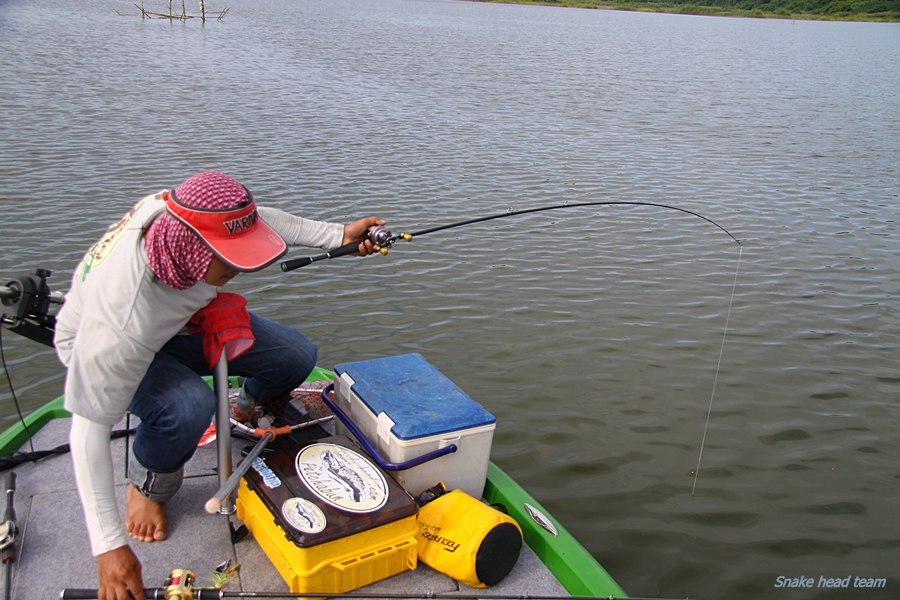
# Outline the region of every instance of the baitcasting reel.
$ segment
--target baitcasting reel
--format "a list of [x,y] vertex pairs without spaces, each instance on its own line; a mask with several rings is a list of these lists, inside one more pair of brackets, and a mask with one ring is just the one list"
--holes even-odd
[[374,226],[367,231],[366,238],[368,239],[379,248],[379,252],[383,254],[387,254],[387,249],[392,246],[394,238],[393,234],[385,226]]

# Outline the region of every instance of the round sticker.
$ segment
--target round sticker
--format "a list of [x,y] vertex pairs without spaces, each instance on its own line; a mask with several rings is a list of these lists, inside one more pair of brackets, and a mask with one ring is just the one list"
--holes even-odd
[[321,443],[308,446],[299,452],[296,458],[296,468],[299,476],[309,489],[325,502],[339,509],[355,513],[367,513],[376,511],[386,504],[388,497],[387,483],[381,472],[363,456],[350,449],[334,444]]
[[318,533],[324,530],[327,524],[325,515],[320,508],[308,500],[296,496],[285,501],[282,506],[282,514],[285,520],[293,527],[303,533],[310,534]]

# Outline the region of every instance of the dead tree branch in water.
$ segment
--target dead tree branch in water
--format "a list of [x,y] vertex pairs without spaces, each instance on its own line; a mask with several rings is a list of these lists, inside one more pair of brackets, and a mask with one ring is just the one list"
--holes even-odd
[[[144,7],[143,2],[139,5],[135,4],[139,11],[142,19],[159,19],[180,20],[185,21],[190,19],[199,18],[195,15],[186,14],[185,0],[182,0],[181,14],[176,14],[173,8],[173,0],[168,0],[168,12],[161,12],[148,9]],[[227,7],[217,12],[209,12],[210,17],[215,17],[217,21],[221,21],[229,11],[231,7]],[[203,23],[207,18],[207,12],[204,1],[199,1],[201,13],[199,17]],[[129,15],[116,11],[121,16],[135,16]]]

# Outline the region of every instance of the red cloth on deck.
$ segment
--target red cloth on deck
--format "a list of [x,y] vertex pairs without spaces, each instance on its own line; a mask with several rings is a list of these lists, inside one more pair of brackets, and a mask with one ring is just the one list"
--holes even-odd
[[254,346],[255,340],[250,324],[250,318],[246,308],[246,299],[240,294],[221,292],[207,306],[195,313],[187,323],[188,331],[203,334],[204,354],[209,362],[209,366],[213,370],[223,351],[230,362]]

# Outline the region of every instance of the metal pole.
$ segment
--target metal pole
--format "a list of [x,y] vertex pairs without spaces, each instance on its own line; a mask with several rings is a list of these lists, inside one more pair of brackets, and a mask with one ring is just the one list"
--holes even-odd
[[253,448],[243,459],[236,470],[231,474],[225,483],[220,485],[220,488],[213,497],[208,500],[205,506],[207,513],[221,512],[226,502],[230,502],[234,491],[237,487],[241,479],[247,472],[252,465],[253,461],[257,458],[269,442],[274,439],[275,434],[270,431],[265,433]]
[[[214,374],[214,388],[218,400],[215,420],[218,457],[218,473],[220,488],[224,487],[232,472],[230,410],[228,394],[228,366],[226,354],[224,348],[216,366]],[[229,515],[236,511],[233,494],[228,494],[222,501],[219,513]]]

